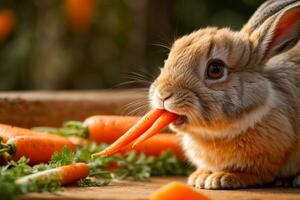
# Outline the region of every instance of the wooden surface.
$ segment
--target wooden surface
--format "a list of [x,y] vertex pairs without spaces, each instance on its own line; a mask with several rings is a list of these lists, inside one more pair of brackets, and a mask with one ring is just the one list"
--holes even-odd
[[[147,200],[154,191],[163,185],[175,180],[184,182],[185,178],[180,177],[178,178],[152,178],[150,182],[136,182],[124,181],[114,182],[112,186],[98,187],[83,188],[77,187],[67,187],[64,192],[60,192],[56,194],[32,194],[24,196],[20,199],[25,200],[33,199],[34,200],[38,199],[45,200],[80,200]],[[198,190],[213,200],[300,200],[300,189],[288,188],[261,188],[259,189],[231,190]]]
[[120,90],[98,91],[78,91],[68,92],[64,91],[54,92],[47,91],[15,92],[0,92],[0,123],[4,123],[24,127],[30,128],[34,126],[60,126],[63,121],[68,120],[83,120],[89,116],[99,114],[121,114],[126,115],[136,108],[133,106],[128,106],[133,102],[147,98],[147,94],[136,89],[137,90]]

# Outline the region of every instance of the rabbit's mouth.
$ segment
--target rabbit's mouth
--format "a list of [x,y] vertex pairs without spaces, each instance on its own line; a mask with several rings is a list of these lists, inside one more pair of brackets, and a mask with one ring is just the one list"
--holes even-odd
[[175,127],[181,126],[185,124],[187,124],[188,120],[186,116],[180,115],[182,116],[179,116],[173,123],[172,121],[172,125],[177,126]]

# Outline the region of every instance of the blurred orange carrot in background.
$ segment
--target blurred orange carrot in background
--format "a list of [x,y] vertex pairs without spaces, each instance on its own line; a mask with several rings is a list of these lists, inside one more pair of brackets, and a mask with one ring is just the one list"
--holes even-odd
[[67,20],[71,27],[73,31],[78,32],[83,32],[87,30],[90,26],[92,22],[92,19],[94,14],[95,0],[65,0],[65,8],[66,16]]
[[6,39],[12,31],[14,29],[16,22],[15,16],[13,12],[12,11],[8,9],[3,9],[5,10],[0,10],[0,41],[2,41]]

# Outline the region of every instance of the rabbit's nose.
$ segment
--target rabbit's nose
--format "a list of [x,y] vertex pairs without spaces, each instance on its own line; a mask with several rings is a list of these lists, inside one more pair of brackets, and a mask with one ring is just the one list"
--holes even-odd
[[166,101],[168,99],[172,96],[173,96],[173,93],[169,92],[166,92],[162,93],[158,93],[158,96],[162,102]]

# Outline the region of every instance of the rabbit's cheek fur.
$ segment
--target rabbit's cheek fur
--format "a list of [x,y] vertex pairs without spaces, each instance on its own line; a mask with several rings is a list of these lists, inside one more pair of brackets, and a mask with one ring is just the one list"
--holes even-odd
[[[187,117],[189,122],[182,126],[170,126],[174,131],[187,131],[192,134],[201,135],[208,138],[230,138],[242,133],[252,127],[264,117],[275,103],[276,98],[274,96],[272,87],[265,78],[253,72],[245,72],[236,75],[227,86],[223,86],[218,89],[205,87],[199,83],[197,86],[186,84],[184,89],[177,81],[177,80],[164,78],[165,81],[151,86],[149,95],[153,108],[161,108]],[[161,100],[167,96],[167,100]]]
[[[187,134],[197,135],[202,137],[211,139],[216,138],[232,138],[246,131],[250,128],[253,128],[255,124],[261,121],[265,115],[269,112],[272,107],[274,101],[273,94],[270,94],[270,98],[267,99],[259,105],[255,105],[255,106],[252,110],[248,110],[248,113],[242,113],[239,115],[229,116],[233,118],[231,120],[227,114],[219,115],[223,117],[216,118],[212,120],[207,123],[188,123],[184,130],[178,129],[175,127],[170,127],[176,131],[182,131],[187,132]],[[274,92],[270,87],[270,93]],[[237,107],[232,109],[236,109],[239,107],[235,106]],[[247,111],[246,109],[241,112]],[[231,112],[234,113],[234,110]]]

